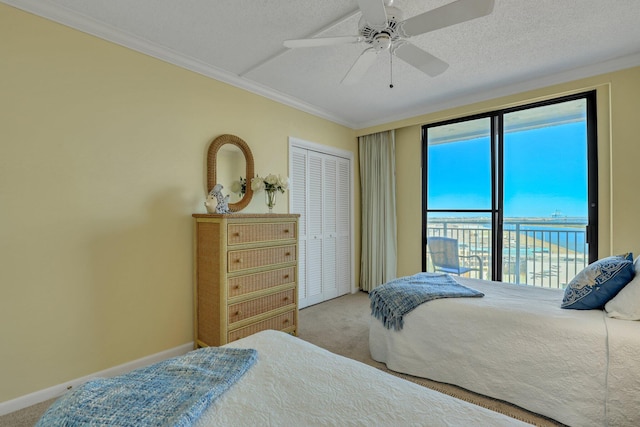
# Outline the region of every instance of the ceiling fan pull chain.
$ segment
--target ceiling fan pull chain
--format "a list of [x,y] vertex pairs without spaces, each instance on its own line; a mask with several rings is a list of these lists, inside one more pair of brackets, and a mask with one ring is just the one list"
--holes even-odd
[[389,49],[390,57],[390,83],[389,87],[392,89],[394,87],[393,82],[393,54],[391,49]]

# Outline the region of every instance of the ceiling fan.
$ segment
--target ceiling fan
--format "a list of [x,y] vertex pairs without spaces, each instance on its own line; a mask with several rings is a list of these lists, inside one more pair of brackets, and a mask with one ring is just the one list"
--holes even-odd
[[394,0],[356,0],[363,15],[358,23],[359,35],[289,40],[284,41],[284,46],[288,48],[313,47],[364,42],[368,47],[361,54],[344,77],[340,83],[349,84],[356,83],[374,63],[379,53],[387,50],[391,57],[395,56],[430,76],[434,77],[445,71],[449,65],[445,62],[407,41],[408,38],[484,16],[492,12],[495,0],[459,0],[404,20],[400,10],[392,6]]

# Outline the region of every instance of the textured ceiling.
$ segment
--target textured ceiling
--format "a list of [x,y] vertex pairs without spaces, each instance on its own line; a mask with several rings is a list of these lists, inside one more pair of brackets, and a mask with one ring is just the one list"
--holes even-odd
[[[430,77],[396,58],[391,65],[389,55],[381,53],[358,84],[341,86],[340,81],[366,46],[359,44],[291,49],[283,48],[283,40],[321,36],[356,35],[360,13],[355,0],[184,0],[0,0],[8,4],[248,90],[356,129],[410,117],[450,107],[605,72],[640,65],[640,0],[496,0],[493,13],[488,16],[410,38],[412,43],[450,64],[449,68],[438,77]],[[405,19],[446,4],[452,0],[396,0],[393,5],[402,11]],[[392,78],[394,88],[388,88]]]

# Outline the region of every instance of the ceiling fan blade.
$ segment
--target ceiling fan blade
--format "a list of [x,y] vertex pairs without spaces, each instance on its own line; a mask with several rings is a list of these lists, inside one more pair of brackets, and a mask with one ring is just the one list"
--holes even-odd
[[449,66],[447,63],[430,54],[410,43],[405,42],[394,49],[393,53],[398,57],[409,64],[432,77],[434,77],[445,71]]
[[359,7],[365,20],[369,24],[373,27],[385,28],[387,24],[387,18],[386,11],[384,5],[383,0],[356,0]]
[[365,38],[361,36],[341,36],[337,37],[315,38],[305,39],[285,40],[283,43],[284,46],[288,48],[312,47],[329,46],[331,45],[348,44],[360,42],[365,40]]
[[353,84],[357,83],[366,72],[373,64],[377,58],[378,50],[374,48],[368,48],[362,53],[344,77],[341,82],[341,84]]
[[402,32],[405,37],[414,36],[488,15],[493,11],[495,0],[456,0],[456,1],[424,13],[417,15],[402,22],[401,25]]

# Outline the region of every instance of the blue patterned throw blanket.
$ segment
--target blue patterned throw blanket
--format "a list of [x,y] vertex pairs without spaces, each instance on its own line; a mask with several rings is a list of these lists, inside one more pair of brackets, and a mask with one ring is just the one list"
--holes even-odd
[[481,297],[485,295],[478,291],[459,284],[449,274],[433,273],[420,273],[413,275],[395,279],[374,289],[369,295],[371,303],[371,314],[381,321],[387,329],[401,330],[403,326],[403,316],[425,302],[436,299],[456,297]]
[[170,359],[112,378],[92,380],[60,398],[45,413],[36,426],[117,426],[121,427],[162,426],[191,426],[213,401],[240,379],[255,362],[257,358],[257,351],[252,349],[218,348],[211,347],[193,351],[185,355]]

